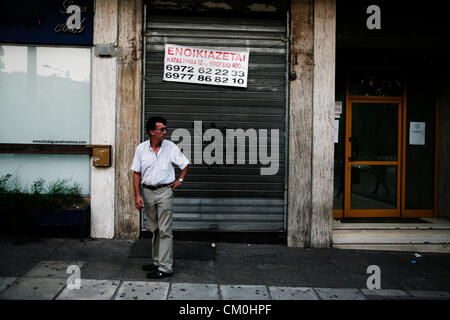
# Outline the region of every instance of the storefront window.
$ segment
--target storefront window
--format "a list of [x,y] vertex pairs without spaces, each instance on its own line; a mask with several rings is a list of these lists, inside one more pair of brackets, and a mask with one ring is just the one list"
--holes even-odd
[[[0,143],[19,144],[77,144],[84,145],[90,143],[90,48],[79,48],[40,46],[0,45]],[[15,155],[9,154],[1,156],[0,175],[8,173],[17,174],[27,181],[32,180],[39,173],[41,178],[73,178],[72,181],[83,184],[83,193],[89,193],[89,183],[86,179],[89,175],[89,156],[61,155]]]
[[0,46],[0,143],[47,143],[70,144],[85,144],[89,142],[90,126],[90,49],[84,48],[76,48],[21,46]]
[[31,185],[37,178],[43,178],[48,185],[60,178],[68,179],[70,185],[76,182],[80,185],[82,195],[88,195],[90,188],[89,172],[90,164],[88,155],[57,155],[35,154],[0,154],[0,176],[10,173],[15,178],[19,179],[21,186],[29,190]]

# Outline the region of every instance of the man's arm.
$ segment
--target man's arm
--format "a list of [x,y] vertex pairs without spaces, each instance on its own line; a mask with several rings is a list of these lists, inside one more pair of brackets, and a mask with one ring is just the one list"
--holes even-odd
[[137,210],[141,210],[144,206],[144,201],[142,197],[141,198],[140,190],[141,174],[137,172],[134,171],[133,176],[133,183],[135,198],[135,203]]
[[184,180],[184,179],[186,175],[190,165],[188,164],[181,172],[179,178],[169,185],[172,189],[173,190],[183,184],[179,180],[180,178]]

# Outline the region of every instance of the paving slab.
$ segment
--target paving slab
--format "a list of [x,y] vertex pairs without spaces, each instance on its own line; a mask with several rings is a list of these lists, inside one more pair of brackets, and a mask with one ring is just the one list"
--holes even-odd
[[[245,257],[230,257],[228,260],[221,257],[216,261],[216,276],[218,282],[229,285],[239,284],[250,285],[263,285],[284,286],[288,283],[299,287],[308,286],[309,281],[307,274],[310,270],[303,270],[293,263],[288,265],[263,263],[256,263]],[[257,260],[258,258],[253,259]]]
[[42,261],[40,262],[28,272],[23,276],[28,277],[37,277],[60,278],[64,278],[64,279],[68,278],[71,273],[67,273],[68,266],[74,265],[79,266],[80,270],[84,263],[83,261],[56,261],[48,260],[46,261]]
[[221,285],[220,288],[223,300],[270,300],[269,294],[266,286],[256,285]]
[[219,300],[219,289],[217,284],[203,284],[181,283],[172,283],[168,296],[168,300]]
[[26,247],[22,245],[18,245],[16,246],[2,246],[0,252],[0,256],[12,259],[17,258],[15,259],[25,258],[30,259],[34,258],[40,260],[47,260],[52,259],[56,249],[49,247],[40,246],[30,247]]
[[[147,272],[142,270],[143,265],[148,265],[152,263],[152,260],[147,258],[146,259],[140,258],[133,258],[124,261],[121,270],[116,278],[125,281],[146,281],[150,280],[146,276]],[[115,261],[110,263],[116,263]]]
[[[323,258],[316,261],[312,260],[308,260],[301,262],[298,266],[297,273],[302,273],[307,279],[307,285],[303,285],[300,287],[308,287],[331,288],[349,288],[354,287],[351,282],[350,279],[345,276],[346,274],[342,272],[342,269],[329,261],[325,261]],[[359,284],[356,288],[360,288]]]
[[120,286],[115,296],[114,300],[166,300],[168,294],[170,283],[166,282],[155,282],[133,281],[124,281]]
[[[439,285],[425,275],[418,273],[408,273],[406,272],[402,274],[398,273],[392,277],[395,281],[399,283],[400,289],[407,291],[413,290],[430,291],[443,291]],[[381,281],[383,287],[383,277]]]
[[[450,279],[450,270],[449,268],[449,272],[441,272],[440,274],[434,273],[427,274],[427,278],[428,280],[436,285],[436,289],[430,291],[439,291],[450,292],[450,280],[443,280],[446,279]],[[422,288],[412,288],[409,290],[425,290]]]
[[103,245],[104,245],[105,241],[104,239],[84,239],[84,241],[80,241],[77,237],[77,239],[66,239],[66,240],[63,244],[59,246],[59,249],[68,248],[66,247],[73,248],[87,249],[90,250],[97,249]]
[[60,291],[66,284],[66,282],[64,279],[52,278],[21,278],[15,282],[7,289],[0,294],[0,299],[9,300],[52,300]]
[[370,296],[387,297],[409,297],[410,295],[406,292],[402,290],[388,289],[361,289],[362,293],[366,296]]
[[0,277],[0,293],[4,291],[5,289],[9,288],[12,284],[17,278],[18,277]]
[[412,297],[419,298],[435,298],[450,299],[450,292],[440,291],[429,291],[413,290],[409,290],[408,292]]
[[175,259],[174,264],[174,273],[172,279],[173,282],[182,283],[188,282],[191,283],[213,283],[217,282],[216,266],[215,261],[207,261],[185,260]]
[[60,257],[59,260],[79,260],[86,261],[91,258],[98,256],[98,249],[105,243],[101,240],[93,240],[87,239],[82,242],[78,239],[67,239],[67,241],[58,247],[54,252],[54,257]]
[[357,289],[353,288],[314,288],[314,289],[318,295],[321,300],[367,300],[365,296]]
[[22,257],[25,252],[29,258],[34,257],[45,256],[51,254],[55,250],[66,242],[66,239],[44,238],[33,238],[28,241],[19,244],[15,243],[13,239],[8,239],[11,241],[1,241],[0,247],[0,253],[7,253],[7,255],[12,257],[15,256]]
[[[350,287],[353,288],[367,288],[367,280],[370,275],[366,273],[366,269],[362,270],[362,269],[358,272],[348,272],[344,270],[341,273],[344,279],[348,279],[348,283],[344,283],[339,287],[346,288]],[[403,287],[395,280],[402,280],[396,275],[392,276],[382,270],[381,279],[381,288],[384,289],[395,290],[399,290]],[[315,287],[323,287],[326,285],[320,286]]]
[[70,289],[66,286],[56,300],[110,300],[119,286],[120,282],[121,281],[107,280],[81,279],[81,285],[80,289]]
[[273,300],[319,300],[319,298],[312,288],[308,287],[290,287],[271,286],[269,289],[270,295]]
[[128,240],[120,240],[112,239],[110,240],[101,240],[102,244],[96,250],[94,258],[97,260],[103,261],[105,259],[113,259],[117,258],[121,259],[128,258],[129,253],[134,244],[134,241]]
[[123,261],[111,262],[87,261],[83,266],[81,270],[81,278],[92,279],[101,279],[118,280],[120,279],[120,275],[124,265]]
[[34,267],[34,266],[43,259],[37,258],[16,258],[4,257],[0,255],[0,276],[7,277],[19,277],[23,275]]

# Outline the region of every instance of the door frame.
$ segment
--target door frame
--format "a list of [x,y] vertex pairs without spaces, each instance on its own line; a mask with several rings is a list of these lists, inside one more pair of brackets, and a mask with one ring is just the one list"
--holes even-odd
[[[405,160],[407,133],[407,124],[406,120],[407,110],[407,87],[406,80],[404,84],[403,96],[391,97],[363,96],[350,96],[349,89],[349,77],[346,81],[345,108],[349,107],[350,100],[354,101],[360,99],[365,101],[370,100],[381,100],[385,99],[391,101],[402,101],[402,106],[401,159],[401,183],[399,186],[399,190],[401,198],[400,213],[400,217],[405,218],[438,218],[439,172],[439,129],[440,111],[439,90],[436,85],[435,126],[434,138],[435,144],[434,156],[435,158],[434,165],[434,200],[433,209],[406,209],[405,202],[405,171],[406,165]],[[337,219],[348,217],[349,205],[345,200],[345,197],[349,192],[345,186],[344,191],[344,201],[342,209],[333,209],[333,218]],[[348,159],[347,132],[345,138],[346,140],[344,153],[347,161]],[[346,177],[346,173],[344,173],[344,184],[347,185]],[[346,118],[345,128],[346,132],[348,124]],[[344,171],[347,171],[346,166],[344,162]],[[347,118],[348,114],[346,109],[345,116]]]
[[[345,185],[344,194],[344,209],[343,214],[344,218],[351,217],[400,217],[401,213],[402,195],[403,195],[402,188],[403,156],[402,152],[403,138],[403,97],[385,97],[363,96],[348,96],[346,107],[345,159],[345,176],[344,181]],[[398,123],[397,124],[397,161],[350,161],[351,153],[351,141],[352,107],[352,103],[384,104],[382,103],[397,104]],[[355,165],[393,165],[397,166],[396,209],[351,209],[351,168]]]

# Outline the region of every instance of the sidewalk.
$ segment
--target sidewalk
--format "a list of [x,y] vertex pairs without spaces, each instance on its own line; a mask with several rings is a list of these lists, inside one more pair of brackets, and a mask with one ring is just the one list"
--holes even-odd
[[[15,246],[13,238],[1,237],[0,242],[0,300],[33,299],[53,299],[140,300],[144,299],[159,300],[314,300],[401,299],[441,299],[450,300],[450,255],[425,253],[418,257],[412,252],[364,251],[358,250],[290,248],[280,245],[271,245],[232,243],[216,243],[217,260],[201,261],[175,258],[173,277],[157,281],[146,278],[146,272],[142,271],[142,265],[152,263],[150,258],[130,258],[129,254],[135,242],[123,240],[86,240],[81,243],[78,239],[42,238]],[[373,273],[367,274],[367,268],[372,265],[379,266],[381,273],[381,290],[367,290],[367,280]],[[74,283],[75,275],[67,274],[67,268],[71,265],[80,266],[81,289],[69,289],[68,284]]]

